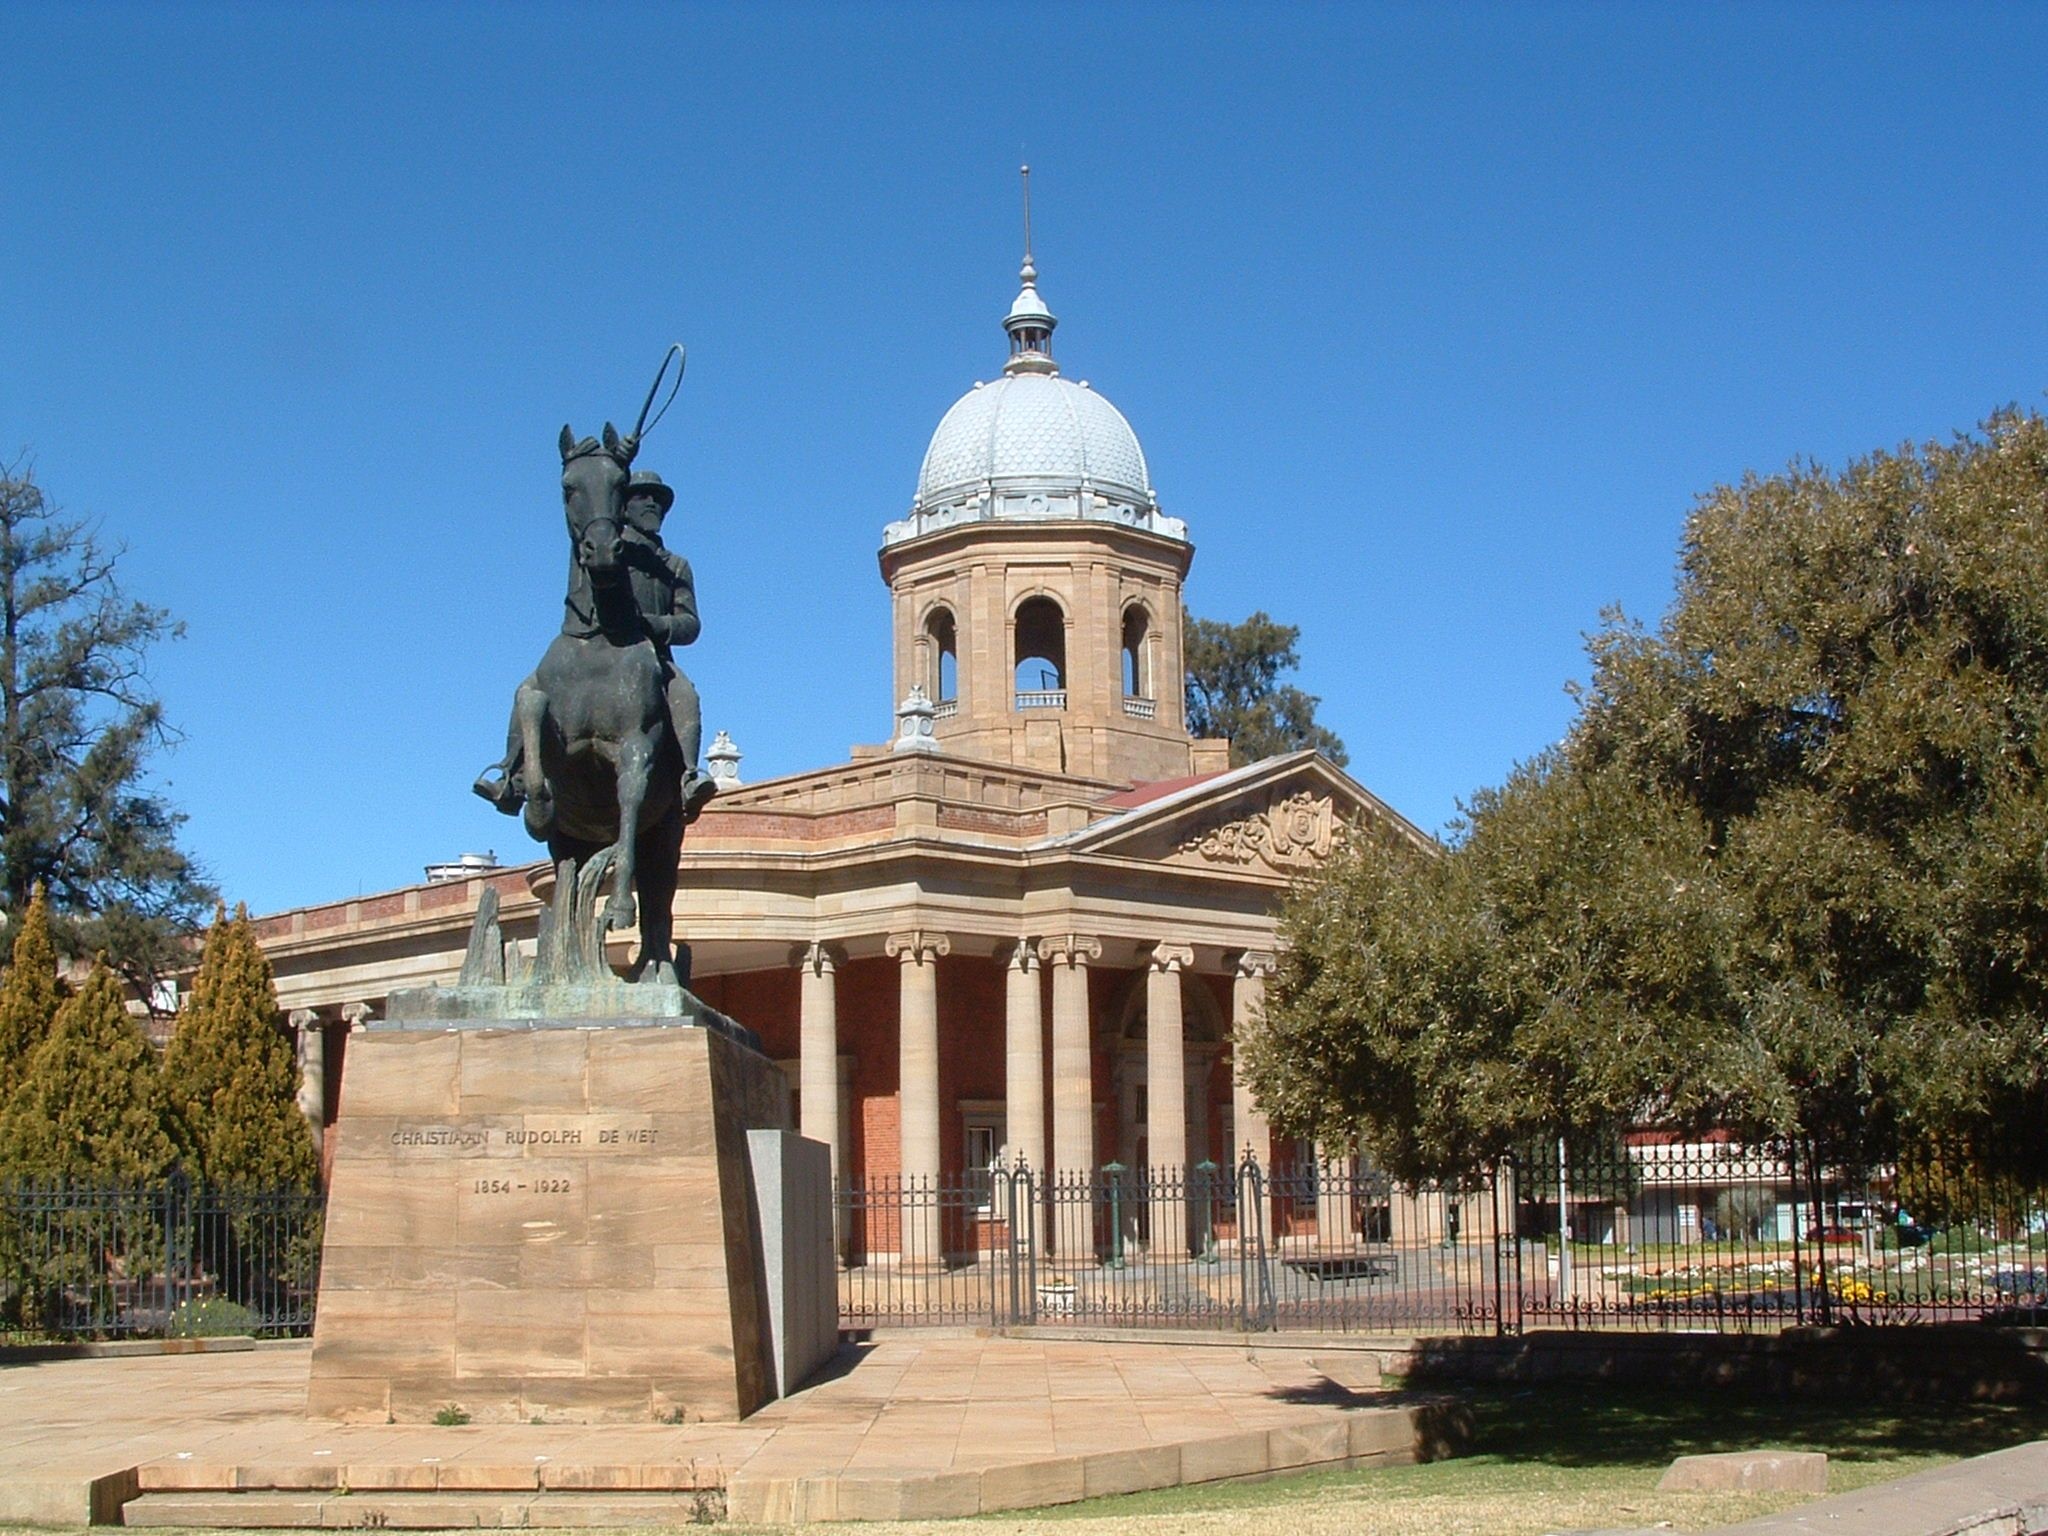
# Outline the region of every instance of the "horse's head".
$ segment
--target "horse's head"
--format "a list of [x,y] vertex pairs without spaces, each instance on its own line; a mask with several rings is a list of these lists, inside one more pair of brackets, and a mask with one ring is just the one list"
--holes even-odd
[[620,437],[610,422],[605,424],[602,438],[577,439],[567,424],[561,430],[560,447],[563,464],[562,488],[566,518],[575,560],[596,583],[615,582],[625,576],[622,554],[623,501],[638,440],[634,436]]

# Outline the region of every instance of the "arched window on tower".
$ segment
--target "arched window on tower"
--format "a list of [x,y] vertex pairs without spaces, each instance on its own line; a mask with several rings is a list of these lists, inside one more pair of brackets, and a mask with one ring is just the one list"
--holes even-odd
[[1122,658],[1123,692],[1126,701],[1126,713],[1141,713],[1131,708],[1132,704],[1150,705],[1154,699],[1151,671],[1151,641],[1149,616],[1142,605],[1134,604],[1125,611],[1122,629]]
[[927,674],[924,680],[928,692],[936,704],[945,705],[957,702],[957,636],[955,618],[949,609],[939,607],[932,610],[925,622],[925,647]]
[[1017,608],[1015,619],[1015,703],[1017,709],[1064,709],[1066,704],[1065,649],[1065,619],[1060,606],[1050,597],[1032,596]]

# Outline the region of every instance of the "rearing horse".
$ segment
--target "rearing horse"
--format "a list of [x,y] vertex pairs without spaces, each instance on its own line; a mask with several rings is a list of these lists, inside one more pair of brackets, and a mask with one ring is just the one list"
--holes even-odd
[[547,842],[552,859],[574,858],[579,866],[616,844],[617,860],[604,918],[607,929],[628,928],[640,919],[641,949],[633,974],[655,981],[677,982],[672,911],[684,825],[680,780],[684,765],[669,726],[661,661],[644,628],[623,551],[623,493],[639,440],[606,423],[602,438],[577,439],[566,424],[561,431],[562,492],[573,557],[562,629],[515,697],[514,714],[523,750],[524,823],[530,835]]

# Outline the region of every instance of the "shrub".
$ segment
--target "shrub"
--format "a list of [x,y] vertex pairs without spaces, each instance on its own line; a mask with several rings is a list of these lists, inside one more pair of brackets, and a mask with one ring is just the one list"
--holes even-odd
[[1761,1238],[1766,1224],[1775,1215],[1776,1201],[1769,1195],[1756,1189],[1734,1188],[1722,1191],[1712,1203],[1712,1216],[1724,1237],[1752,1240]]
[[166,1326],[166,1336],[172,1338],[208,1338],[253,1336],[262,1322],[254,1311],[225,1297],[208,1296],[188,1300],[177,1307]]

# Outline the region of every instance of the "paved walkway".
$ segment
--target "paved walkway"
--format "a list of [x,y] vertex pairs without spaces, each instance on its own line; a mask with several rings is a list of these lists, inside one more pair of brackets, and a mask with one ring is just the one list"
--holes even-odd
[[71,1361],[0,1367],[0,1520],[83,1524],[97,1485],[101,1520],[134,1492],[347,1490],[360,1513],[365,1492],[408,1492],[727,1489],[734,1519],[782,1521],[967,1514],[1293,1467],[1408,1458],[1442,1425],[1379,1389],[1371,1357],[1262,1347],[1032,1341],[1001,1338],[897,1335],[847,1351],[821,1381],[737,1425],[346,1426],[304,1419],[308,1350],[293,1348],[226,1354]]

